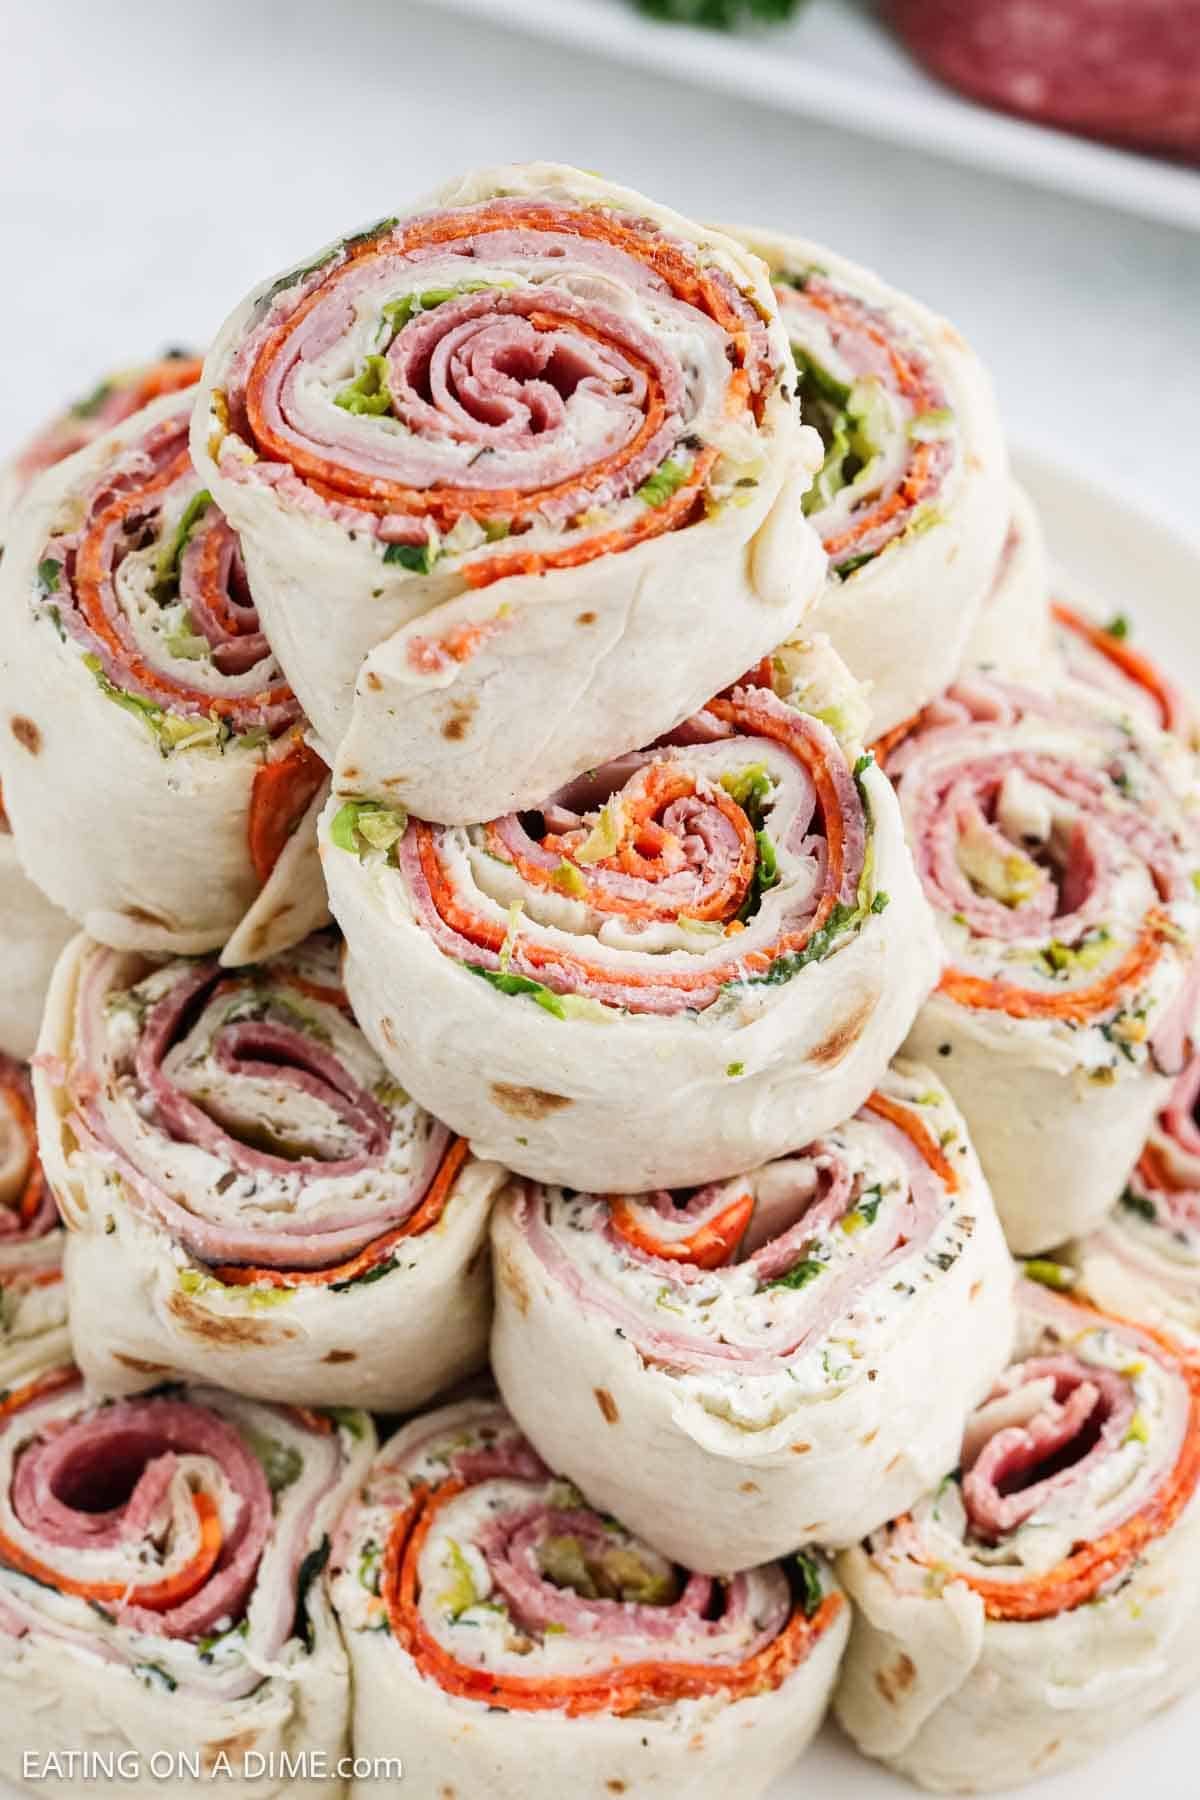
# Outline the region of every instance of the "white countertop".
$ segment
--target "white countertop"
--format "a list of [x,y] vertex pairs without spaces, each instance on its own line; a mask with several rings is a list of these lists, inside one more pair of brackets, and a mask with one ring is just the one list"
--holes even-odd
[[657,79],[407,0],[293,0],[123,1],[119,7],[61,0],[9,10],[0,134],[7,282],[0,297],[6,380],[0,452],[12,446],[60,399],[89,387],[99,372],[174,341],[202,342],[251,282],[354,223],[386,213],[446,175],[479,162],[550,156],[600,169],[692,212],[795,227],[871,264],[950,314],[991,363],[1011,435],[1200,532],[1192,435],[1200,383],[1200,236],[949,164],[928,155]]

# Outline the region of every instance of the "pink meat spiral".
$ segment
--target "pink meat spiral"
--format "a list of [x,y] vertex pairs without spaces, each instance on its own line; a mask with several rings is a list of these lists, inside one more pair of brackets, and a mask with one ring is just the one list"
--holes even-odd
[[215,399],[213,451],[223,474],[238,483],[270,487],[284,503],[372,533],[382,544],[425,550],[424,571],[445,557],[461,560],[468,583],[480,586],[519,566],[529,545],[540,569],[566,555],[570,565],[692,522],[716,455],[704,442],[721,415],[760,415],[773,379],[782,374],[760,310],[727,271],[648,219],[599,204],[585,207],[546,197],[496,195],[464,206],[381,223],[336,245],[316,263],[274,283],[252,307]]
[[213,721],[227,734],[264,733],[272,739],[297,722],[301,713],[260,628],[236,536],[200,483],[186,448],[191,394],[186,392],[175,410],[114,454],[83,496],[83,516],[51,536],[39,557],[35,606],[90,659],[95,676],[123,695],[182,718]]
[[[264,1676],[242,1652],[253,1641],[258,1659],[276,1660],[297,1629],[304,1630],[304,1563],[315,1548],[314,1531],[345,1468],[350,1434],[319,1415],[260,1405],[207,1389],[166,1388],[132,1400],[98,1404],[88,1399],[77,1372],[69,1364],[45,1367],[0,1403],[0,1628],[11,1637],[50,1641],[139,1671],[155,1659],[164,1684],[232,1701],[257,1689]],[[245,1621],[256,1601],[254,1628]]]
[[1193,878],[1200,855],[1190,762],[1170,739],[1141,729],[1116,709],[1071,684],[1051,693],[980,675],[961,681],[876,749],[898,791],[918,874],[938,919],[950,962],[940,993],[968,1008],[1075,1028],[1096,1024],[1115,1037],[1121,1058],[1175,1074],[1185,1058],[1194,977],[1189,974],[1200,929]]
[[338,945],[319,936],[281,958],[231,974],[210,960],[153,966],[98,949],[89,960],[76,1002],[75,1057],[64,1084],[73,1106],[72,1129],[88,1166],[117,1173],[132,1203],[202,1263],[300,1271],[338,1264],[409,1218],[420,1207],[450,1143],[450,1133],[395,1087],[361,1037],[340,987]]
[[[846,941],[886,904],[870,891],[868,858],[872,824],[856,776],[840,743],[824,725],[780,699],[769,687],[745,684],[716,700],[657,746],[598,768],[547,799],[542,810],[457,830],[411,819],[393,854],[413,915],[440,951],[517,997],[538,989],[552,996],[576,997],[643,1014],[704,1013],[731,984],[779,981]],[[512,881],[523,898],[514,924]],[[492,869],[497,862],[506,869],[502,887]]]

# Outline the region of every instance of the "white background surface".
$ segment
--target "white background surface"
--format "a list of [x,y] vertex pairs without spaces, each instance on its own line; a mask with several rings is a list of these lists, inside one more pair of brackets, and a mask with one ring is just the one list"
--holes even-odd
[[0,450],[10,447],[64,392],[89,388],[98,370],[169,341],[204,339],[252,281],[358,221],[386,214],[448,173],[481,161],[555,155],[603,171],[689,210],[796,227],[878,267],[948,312],[991,362],[1011,433],[1197,528],[1195,430],[1200,381],[1200,237],[691,88],[402,0],[11,0],[0,9],[3,288],[0,303],[6,391]]
[[[405,0],[158,0],[10,0],[0,8],[0,165],[2,180],[0,322],[4,377],[0,455],[68,394],[88,389],[101,371],[172,342],[202,342],[251,282],[357,222],[386,214],[445,176],[476,163],[550,155],[598,169],[697,214],[759,221],[831,241],[948,312],[990,361],[1012,436],[1197,534],[1197,408],[1200,401],[1200,237],[939,161],[930,156],[663,81]],[[1037,1787],[1044,1800],[1185,1800],[1200,1791],[1200,1708],[1189,1707],[1074,1778]],[[1196,623],[1188,616],[1195,569],[1139,566],[1139,533],[1124,530],[1110,570],[1111,596],[1145,622],[1160,651],[1186,640],[1194,682],[1200,673]],[[778,1799],[865,1800],[907,1792],[833,1741],[788,1781]],[[1052,537],[1105,523],[1106,505],[1057,492]]]

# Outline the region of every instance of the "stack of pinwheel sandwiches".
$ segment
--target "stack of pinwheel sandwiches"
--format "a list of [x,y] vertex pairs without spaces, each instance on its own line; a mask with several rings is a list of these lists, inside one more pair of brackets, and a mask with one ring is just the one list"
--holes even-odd
[[987,376],[950,324],[819,244],[697,224],[594,176],[543,164],[474,173],[256,287],[200,359],[180,354],[100,383],[8,467],[3,527],[0,758],[5,813],[0,1171],[0,1772],[69,1747],[136,1752],[128,1793],[158,1791],[154,1753],[186,1753],[230,1795],[292,1792],[283,1753],[312,1758],[311,1794],[371,1794],[398,1757],[406,1795],[755,1797],[804,1751],[829,1706],[860,1750],[935,1790],[1006,1788],[1089,1757],[1200,1680],[1200,1059],[1192,1054],[1200,931],[1200,812],[1188,706],[1115,624],[1051,596],[1037,519],[1012,482]]

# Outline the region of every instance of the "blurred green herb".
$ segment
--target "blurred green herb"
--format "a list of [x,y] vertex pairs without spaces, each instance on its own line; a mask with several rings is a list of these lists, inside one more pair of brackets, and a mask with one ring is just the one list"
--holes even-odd
[[665,21],[731,31],[746,23],[773,24],[786,22],[797,11],[800,0],[634,0],[635,8],[648,17]]

